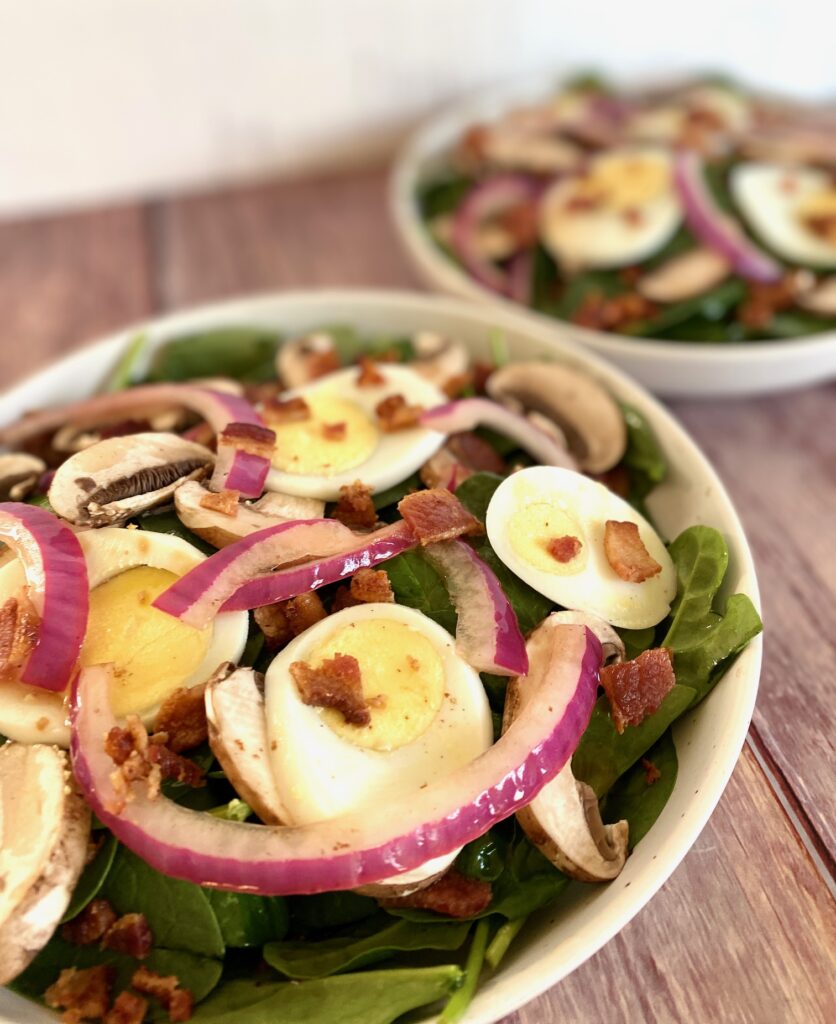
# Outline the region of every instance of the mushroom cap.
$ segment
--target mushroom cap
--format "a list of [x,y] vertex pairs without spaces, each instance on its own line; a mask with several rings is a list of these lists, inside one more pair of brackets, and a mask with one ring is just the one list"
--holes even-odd
[[184,482],[202,477],[213,464],[214,457],[208,448],[173,434],[148,432],[102,440],[70,457],[56,471],[49,489],[49,500],[54,510],[65,519],[78,525],[101,526],[118,524],[141,512],[170,500],[176,489]]
[[0,454],[0,500],[22,500],[34,487],[39,477],[46,469],[46,463],[36,456],[25,453]]
[[509,364],[493,372],[486,383],[488,394],[497,401],[521,407],[528,412],[536,412],[554,422],[563,433],[581,469],[594,473],[604,472],[618,463],[626,451],[627,439],[626,423],[620,408],[611,394],[589,374],[559,363],[537,362],[521,362]]
[[637,283],[638,292],[652,302],[667,303],[679,302],[702,294],[722,282],[731,273],[731,266],[725,258],[714,250],[706,248],[696,248],[672,258],[643,276]]
[[423,331],[413,335],[412,342],[415,358],[409,362],[409,367],[440,388],[448,381],[465,373],[469,366],[469,355],[464,346],[445,335],[432,331]]

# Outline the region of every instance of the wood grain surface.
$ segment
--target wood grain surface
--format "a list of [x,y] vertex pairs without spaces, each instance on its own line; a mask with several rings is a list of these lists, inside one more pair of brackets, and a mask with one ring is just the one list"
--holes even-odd
[[[836,908],[827,882],[836,849],[834,802],[834,717],[828,700],[836,673],[836,530],[836,388],[832,384],[787,395],[733,402],[677,402],[672,406],[721,472],[741,514],[757,560],[768,632],[761,690],[750,742],[713,818],[677,872],[652,902],[616,939],[559,985],[509,1018],[505,1024],[632,1024],[638,1022],[721,1024],[815,1024],[836,1021]],[[246,188],[114,209],[0,225],[0,321],[4,328],[3,385],[96,335],[147,314],[246,292],[319,285],[418,286],[387,221],[384,172],[372,171],[339,178]]]

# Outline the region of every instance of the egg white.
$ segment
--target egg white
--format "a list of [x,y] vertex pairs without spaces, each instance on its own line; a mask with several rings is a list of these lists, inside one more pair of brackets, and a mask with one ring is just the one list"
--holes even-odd
[[[591,612],[615,626],[634,629],[655,625],[667,615],[676,592],[677,581],[675,568],[664,544],[650,523],[628,503],[604,486],[579,473],[557,467],[539,466],[520,470],[502,482],[489,503],[486,520],[488,538],[497,555],[509,569],[540,593],[567,609]],[[511,533],[513,516],[521,508],[539,501],[556,501],[577,528],[572,531],[583,543],[578,571],[562,570],[556,563],[554,572],[544,571],[520,556],[514,546]],[[662,566],[660,574],[641,583],[628,582],[620,578],[608,563],[604,549],[604,532],[606,520],[635,523],[648,553]]]
[[[387,433],[378,430],[377,443],[369,457],[349,469],[329,475],[291,473],[274,466],[268,473],[266,484],[268,490],[331,501],[338,499],[340,487],[360,480],[376,494],[398,483],[413,473],[437,451],[444,441],[444,435],[420,426]],[[375,408],[383,399],[400,394],[408,404],[430,409],[448,400],[437,387],[408,367],[395,364],[379,364],[378,369],[384,380],[383,384],[364,387],[357,386],[358,367],[350,367],[319,378],[310,384],[286,393],[282,398],[328,395],[353,403],[376,425],[377,420]]]
[[[90,590],[129,569],[145,566],[166,570],[180,577],[206,557],[192,545],[178,537],[136,529],[108,527],[79,533],[78,539],[86,560]],[[66,697],[60,693],[51,693],[14,681],[0,681],[0,732],[21,743],[49,743],[67,747],[70,739]],[[179,682],[179,686],[188,687],[205,681],[223,661],[237,662],[243,652],[248,632],[248,616],[246,612],[226,612],[217,616],[212,626],[212,635],[204,657],[196,670]],[[0,605],[23,590],[26,581],[21,563],[16,559],[0,566]],[[141,716],[146,724],[151,724],[159,708],[157,704],[142,710]]]

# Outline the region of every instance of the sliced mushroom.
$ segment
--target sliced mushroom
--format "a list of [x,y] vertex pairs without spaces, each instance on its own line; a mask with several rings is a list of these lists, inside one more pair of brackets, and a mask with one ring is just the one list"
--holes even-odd
[[544,416],[560,428],[580,468],[592,473],[603,473],[618,463],[626,450],[627,434],[624,417],[616,401],[608,391],[588,374],[558,363],[528,362],[509,364],[493,372],[487,382],[487,393],[496,400],[515,408]]
[[320,332],[289,341],[280,347],[276,359],[276,367],[279,378],[287,389],[294,389],[302,386],[319,377],[340,367],[341,362],[332,337],[327,332]]
[[441,334],[430,331],[422,331],[413,336],[412,341],[415,358],[409,363],[409,367],[440,388],[448,381],[465,373],[469,365],[469,356],[463,345]]
[[601,643],[603,651],[603,664],[607,665],[624,662],[626,656],[625,645],[621,638],[613,627],[605,619],[588,612],[568,610],[552,613],[549,619],[556,623],[584,625],[592,631]]
[[207,448],[172,434],[158,433],[140,433],[126,437],[117,437],[100,441],[69,458],[57,469],[49,490],[50,504],[59,515],[71,522],[94,527],[116,525],[141,512],[170,500],[176,489],[186,481],[200,479],[211,467],[215,458]]
[[41,475],[47,468],[45,462],[36,456],[21,453],[0,454],[0,500],[7,500],[18,501],[22,500],[32,491]]
[[175,507],[179,518],[186,527],[214,546],[220,548],[258,531],[290,520],[320,518],[324,515],[325,503],[320,500],[270,492],[254,503],[239,503],[234,510],[234,516],[203,504],[206,499],[211,502],[213,495],[199,482],[192,480],[180,485],[174,492]]
[[584,156],[583,150],[578,146],[553,134],[541,134],[520,130],[516,127],[502,126],[487,130],[482,147],[483,157],[490,164],[511,170],[528,171],[537,174],[547,174],[574,169],[580,165]]
[[807,291],[801,291],[795,301],[798,306],[808,311],[827,317],[836,317],[836,274],[823,279]]
[[19,974],[49,940],[67,908],[71,895],[85,864],[91,823],[91,812],[73,783],[66,754],[54,747],[42,745],[24,745],[9,741],[0,748],[0,827],[2,834],[0,853],[0,875],[4,884],[0,888],[0,985],[5,985]]
[[[603,825],[597,799],[590,787],[574,778],[569,761],[555,778],[544,787],[531,803],[517,813],[517,820],[530,840],[561,871],[581,881],[604,881],[616,877],[623,868],[628,852],[628,825],[625,820],[612,825]],[[509,681],[503,719],[503,731],[508,728],[525,703],[527,694],[532,688],[530,681],[548,673],[560,653],[561,631],[571,627],[556,614],[549,616],[530,636],[527,645],[530,669],[528,675]]]
[[458,850],[433,859],[410,871],[384,879],[376,883],[371,883],[358,887],[354,890],[357,894],[379,899],[407,896],[426,888],[442,876],[451,866],[459,851]]
[[705,248],[696,248],[672,258],[640,279],[636,286],[639,293],[652,302],[663,303],[679,302],[703,294],[723,281],[732,270],[725,258],[713,250]]

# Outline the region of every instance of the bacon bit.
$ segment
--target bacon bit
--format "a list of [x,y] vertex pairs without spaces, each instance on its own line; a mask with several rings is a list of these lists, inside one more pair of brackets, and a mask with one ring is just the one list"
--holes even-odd
[[61,1017],[68,1024],[86,1019],[98,1019],[104,1016],[110,1006],[110,992],[115,972],[113,966],[99,965],[85,969],[78,969],[73,967],[62,970],[57,980],[45,991],[44,1000],[49,1007],[69,1011]]
[[461,396],[468,386],[473,383],[473,374],[469,371],[449,377],[442,385],[442,390],[449,399],[455,399]]
[[419,419],[425,408],[419,405],[409,405],[402,395],[396,394],[388,397],[380,402],[376,407],[379,425],[384,432],[392,432],[411,428],[417,425]]
[[0,609],[0,680],[16,680],[31,652],[38,635],[38,618],[32,607],[26,599],[10,597]]
[[463,134],[458,145],[459,156],[463,159],[466,164],[481,163],[486,157],[490,134],[488,126],[476,124],[470,127]]
[[218,436],[217,441],[218,447],[225,446],[230,446],[245,453],[269,459],[273,453],[276,439],[273,431],[255,424],[234,422],[227,425]]
[[451,492],[443,488],[434,488],[415,492],[404,497],[398,504],[398,511],[421,543],[421,546],[466,535],[480,534],[484,532],[483,526],[461,503]]
[[658,709],[667,693],[672,689],[676,682],[670,649],[656,648],[645,651],[632,661],[603,667],[600,672],[600,680],[611,706],[613,720],[619,735],[627,725],[636,726]]
[[114,726],[105,738],[104,749],[118,767],[109,777],[118,794],[128,801],[132,798],[130,783],[146,780],[149,798],[154,799],[159,793],[162,778],[170,778],[196,788],[204,785],[203,772],[194,762],[182,757],[164,745],[168,738],[166,733],[155,734],[150,741],[145,727],[136,715],[127,716],[125,728]]
[[605,524],[604,539],[604,548],[607,561],[616,574],[624,581],[640,583],[656,576],[662,571],[661,565],[650,555],[641,538],[637,525],[633,522],[623,522],[607,520]]
[[244,398],[252,405],[260,405],[265,406],[277,400],[282,390],[282,386],[278,380],[274,380],[265,382],[244,384]]
[[409,895],[383,899],[378,902],[383,906],[424,909],[456,918],[466,918],[482,912],[489,906],[492,898],[492,890],[489,882],[470,878],[451,868],[440,878],[429,886]]
[[117,919],[106,932],[102,939],[101,948],[125,954],[139,960],[146,959],[153,947],[153,936],[145,916],[140,913],[128,913]]
[[206,741],[208,734],[205,705],[205,682],[189,688],[179,688],[169,695],[161,705],[155,720],[155,731],[167,733],[166,745],[176,754],[191,749]]
[[290,671],[304,703],[311,706],[332,708],[339,712],[347,723],[359,726],[369,725],[371,720],[368,704],[363,695],[359,664],[355,657],[338,653],[331,658],[325,660],[315,668],[303,662],[295,662],[290,665]]
[[626,292],[608,299],[601,292],[589,292],[571,316],[572,323],[588,328],[609,331],[621,329],[632,323],[652,317],[657,312],[657,306],[637,292]]
[[619,280],[632,287],[636,285],[643,275],[643,270],[639,267],[634,265],[622,268],[618,273]]
[[374,360],[367,356],[361,356],[359,360],[359,370],[356,383],[358,387],[363,388],[379,386],[386,383],[386,379],[379,370]]
[[486,440],[472,432],[461,432],[450,435],[446,443],[446,448],[468,469],[477,472],[490,472],[502,475],[506,474],[508,469],[506,462]]
[[179,979],[176,975],[164,976],[152,971],[142,965],[134,973],[131,979],[131,985],[137,990],[158,1000],[167,1009],[171,1022],[177,1022],[188,1021],[192,1015],[194,999],[191,991],[180,987]]
[[276,399],[269,400],[265,404],[265,413],[270,422],[279,425],[305,421],[311,418],[311,410],[304,398],[300,397],[294,397],[286,400]]
[[269,650],[277,649],[285,645],[293,636],[285,611],[286,602],[277,603],[256,608],[253,613],[255,622],[264,634]]
[[94,899],[74,918],[64,925],[61,930],[62,939],[74,945],[89,945],[99,941],[116,921],[118,916],[109,902],[105,899]]
[[148,1001],[141,996],[128,990],[124,990],[117,997],[112,1007],[104,1017],[102,1024],[142,1024],[148,1007]]
[[319,596],[315,591],[301,594],[284,602],[284,612],[293,636],[298,636],[316,623],[327,617],[327,613]]
[[352,530],[372,529],[377,521],[377,514],[372,497],[372,489],[358,480],[349,485],[340,486],[340,496],[333,512],[333,517]]
[[804,278],[797,274],[789,273],[779,281],[771,283],[751,282],[747,283],[747,295],[737,310],[737,318],[740,323],[750,328],[759,329],[766,327],[776,313],[789,308],[794,304]]
[[585,213],[593,211],[599,208],[602,204],[604,196],[592,194],[581,194],[570,197],[563,205],[564,212],[575,213]]
[[472,365],[473,383],[477,395],[485,395],[487,380],[496,368],[492,363],[477,361]]
[[201,507],[233,518],[238,514],[240,492],[236,490],[225,490],[218,492],[208,492],[202,496],[199,503]]
[[192,788],[200,788],[205,785],[204,770],[194,762],[174,752],[162,742],[157,742],[155,736],[149,746],[147,754],[150,765],[159,768],[162,778],[179,782]]
[[322,432],[325,439],[335,441],[344,440],[347,432],[347,423],[343,421],[322,425]]
[[622,497],[626,498],[630,491],[630,480],[629,473],[626,467],[619,464],[611,469],[599,474],[590,474],[590,477],[605,486],[614,493]]
[[642,757],[641,762],[645,772],[646,784],[649,786],[654,784],[660,778],[662,773],[656,765],[650,760]]
[[567,564],[573,560],[580,552],[582,548],[582,543],[579,538],[571,535],[564,535],[550,539],[545,545],[546,550],[556,561],[562,564]]
[[105,741],[105,751],[115,764],[123,766],[134,752],[144,753],[148,744],[148,734],[137,715],[127,716],[125,728],[114,726],[107,735]]
[[539,234],[538,202],[532,200],[528,200],[507,208],[498,215],[497,220],[498,225],[512,237],[517,247],[522,248],[527,248],[536,244]]
[[635,227],[641,226],[644,222],[644,216],[643,212],[640,208],[632,207],[628,207],[622,211],[622,218],[628,226]]
[[394,603],[394,596],[388,576],[385,571],[362,568],[351,578],[350,585],[338,588],[333,605],[333,612],[365,603]]

